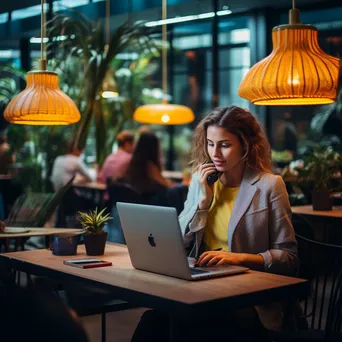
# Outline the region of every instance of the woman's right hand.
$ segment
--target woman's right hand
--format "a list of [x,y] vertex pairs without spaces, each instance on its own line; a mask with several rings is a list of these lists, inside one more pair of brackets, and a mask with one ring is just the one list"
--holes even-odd
[[207,177],[211,174],[217,171],[213,163],[206,163],[208,164],[203,164],[199,166],[198,170],[199,174],[199,182],[201,187],[202,197],[199,203],[199,209],[202,210],[208,209],[213,197],[213,189],[214,185],[213,184],[209,185],[207,181]]

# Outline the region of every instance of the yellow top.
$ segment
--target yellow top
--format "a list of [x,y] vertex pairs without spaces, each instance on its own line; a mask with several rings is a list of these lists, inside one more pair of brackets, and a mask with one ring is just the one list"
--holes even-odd
[[240,187],[232,188],[226,187],[218,180],[214,185],[214,195],[213,200],[209,209],[207,221],[203,239],[205,250],[215,250],[220,248],[223,250],[228,251],[228,226],[231,215],[232,210]]

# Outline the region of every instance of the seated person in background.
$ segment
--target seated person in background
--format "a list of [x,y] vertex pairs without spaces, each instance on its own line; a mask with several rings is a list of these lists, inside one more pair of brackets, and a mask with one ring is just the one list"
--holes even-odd
[[73,177],[77,175],[82,176],[82,182],[90,182],[94,180],[86,166],[83,162],[80,157],[82,151],[80,150],[71,143],[68,148],[68,152],[66,155],[58,156],[55,160],[53,165],[52,174],[50,179],[56,192],[62,187]]
[[111,154],[107,157],[100,172],[98,177],[98,181],[102,183],[107,183],[108,178],[109,180],[114,181],[123,177],[126,173],[129,164],[132,158],[132,154],[135,146],[135,139],[133,134],[128,131],[124,130],[117,135],[118,151]]
[[8,174],[10,171],[10,169],[15,160],[15,156],[14,155],[11,151],[10,145],[7,142],[7,137],[3,135],[0,135],[0,174]]
[[126,176],[124,179],[127,183],[134,187],[137,191],[143,194],[147,202],[155,196],[172,186],[171,182],[162,176],[162,169],[160,159],[160,145],[158,137],[153,133],[147,132],[141,134],[132,157],[131,163],[129,165]]
[[[50,179],[52,183],[54,190],[57,191],[65,185],[73,176],[78,176],[79,180],[73,182],[79,184],[95,181],[95,177],[94,179],[80,157],[82,151],[70,144],[68,150],[69,150],[68,154],[57,157],[54,162],[52,172]],[[94,201],[86,190],[85,191],[72,187],[71,187],[63,197],[61,204],[59,207],[57,216],[56,227],[75,227],[79,223],[76,218],[77,212],[81,210],[83,211],[92,209],[96,206]],[[73,219],[68,224],[67,217]]]

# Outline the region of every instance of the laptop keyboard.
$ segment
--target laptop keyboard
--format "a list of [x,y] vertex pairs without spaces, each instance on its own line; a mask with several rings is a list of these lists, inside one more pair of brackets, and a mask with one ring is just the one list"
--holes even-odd
[[190,268],[190,271],[192,275],[202,274],[209,273],[210,273],[210,271],[197,269],[198,268]]

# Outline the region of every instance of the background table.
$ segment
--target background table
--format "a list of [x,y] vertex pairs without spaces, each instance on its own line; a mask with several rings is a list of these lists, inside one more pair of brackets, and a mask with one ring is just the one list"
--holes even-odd
[[[0,248],[1,246],[2,240],[6,239],[25,238],[41,236],[48,236],[56,234],[67,233],[77,233],[81,231],[80,229],[66,228],[47,228],[27,227],[9,227],[7,228],[22,230],[22,229],[29,230],[28,232],[24,233],[23,232],[19,233],[0,233]],[[5,242],[5,252],[8,252],[8,247],[9,249],[8,243]],[[47,246],[48,245],[48,241],[46,241]],[[22,250],[23,248],[23,243],[22,245]]]
[[342,206],[334,206],[332,210],[323,211],[319,211],[313,210],[312,205],[306,205],[302,206],[291,206],[292,213],[304,216],[306,220],[311,226],[316,239],[325,242],[335,244],[342,244],[342,231],[341,227],[342,211]]
[[305,205],[301,206],[292,206],[291,208],[292,212],[296,214],[307,215],[323,217],[342,218],[342,207],[340,206],[335,206],[334,205],[333,210],[327,211],[319,211],[313,210],[313,209],[312,205]]

